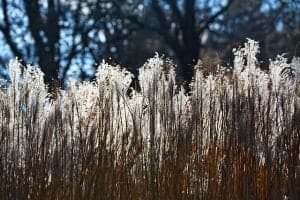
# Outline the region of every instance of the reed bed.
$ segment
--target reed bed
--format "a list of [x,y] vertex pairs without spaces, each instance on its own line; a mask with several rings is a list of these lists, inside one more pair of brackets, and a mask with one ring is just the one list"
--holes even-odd
[[296,58],[289,62],[281,56],[271,62],[269,71],[259,70],[256,55],[260,49],[255,41],[249,40],[244,47],[234,50],[235,59],[233,68],[220,68],[216,73],[204,75],[201,61],[195,68],[195,75],[188,92],[176,85],[174,65],[158,56],[150,59],[139,71],[139,90],[130,87],[133,75],[121,68],[109,65],[104,62],[100,65],[94,82],[79,82],[71,81],[67,88],[59,91],[55,98],[51,98],[43,81],[43,75],[38,68],[29,66],[25,68],[15,61],[9,64],[10,82],[0,90],[0,199],[209,199],[300,199],[300,60]]

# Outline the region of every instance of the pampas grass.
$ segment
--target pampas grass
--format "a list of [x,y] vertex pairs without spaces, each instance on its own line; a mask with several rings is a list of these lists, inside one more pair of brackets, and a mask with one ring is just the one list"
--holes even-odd
[[300,199],[300,103],[299,99],[300,63],[296,58],[290,63],[282,56],[271,62],[269,72],[261,71],[257,66],[258,43],[249,39],[243,48],[234,50],[235,60],[232,69],[219,67],[217,72],[204,75],[201,61],[195,68],[195,75],[188,94],[176,84],[174,65],[170,62],[162,59],[157,55],[149,60],[139,71],[140,92],[129,88],[133,75],[121,68],[109,65],[104,62],[100,65],[94,82],[81,82],[71,81],[65,90],[60,90],[55,99],[50,97],[43,82],[43,75],[38,68],[28,66],[24,68],[16,61],[9,64],[10,83],[0,89],[0,199]]

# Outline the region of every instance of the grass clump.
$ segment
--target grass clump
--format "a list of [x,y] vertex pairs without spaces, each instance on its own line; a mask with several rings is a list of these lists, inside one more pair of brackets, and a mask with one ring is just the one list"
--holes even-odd
[[271,62],[269,72],[261,71],[257,66],[258,43],[250,40],[244,47],[235,51],[235,60],[233,68],[228,71],[222,69],[213,75],[203,75],[201,63],[195,67],[195,74],[189,94],[176,86],[174,65],[156,56],[148,61],[139,71],[140,91],[132,90],[128,92],[132,76],[129,72],[103,63],[99,66],[96,81],[91,83],[71,82],[68,88],[60,91],[55,99],[50,99],[43,81],[43,76],[39,70],[29,66],[25,70],[16,62],[9,64],[10,83],[0,91],[0,199],[300,199],[300,103],[299,99],[300,63],[296,57],[290,64],[282,56]]

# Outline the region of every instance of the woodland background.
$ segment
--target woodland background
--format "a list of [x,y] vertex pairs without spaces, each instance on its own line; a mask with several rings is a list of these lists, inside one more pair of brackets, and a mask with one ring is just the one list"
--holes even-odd
[[50,83],[53,79],[63,82],[72,77],[81,80],[89,80],[94,78],[96,66],[104,59],[108,62],[114,64],[119,64],[135,74],[139,71],[136,69],[157,52],[173,60],[178,66],[176,70],[180,80],[190,80],[192,76],[192,67],[200,57],[203,62],[213,66],[217,64],[231,65],[233,60],[232,49],[244,43],[246,38],[250,38],[260,42],[260,52],[261,68],[267,68],[269,60],[282,53],[287,53],[287,57],[299,56],[300,52],[300,0],[216,0],[210,1],[202,0],[73,0],[0,0],[0,73],[2,77],[8,78],[6,65],[10,59],[17,57],[24,63],[40,66],[45,75],[45,83]]

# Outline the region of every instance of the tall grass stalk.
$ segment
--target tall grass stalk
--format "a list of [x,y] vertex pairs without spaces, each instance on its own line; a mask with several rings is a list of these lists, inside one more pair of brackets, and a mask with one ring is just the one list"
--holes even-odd
[[176,85],[174,68],[173,64],[156,56],[148,61],[139,71],[140,92],[129,88],[133,76],[125,70],[103,63],[98,68],[96,82],[82,83],[71,81],[67,89],[59,91],[55,99],[49,97],[47,88],[43,82],[43,75],[39,69],[28,66],[24,68],[17,62],[9,63],[10,82],[0,90],[0,199],[236,199],[300,199],[300,61],[296,58],[290,63],[282,56],[271,62],[269,72],[259,70],[256,56],[259,47],[256,42],[249,40],[244,47],[234,51],[235,59],[233,69],[222,68],[212,75],[204,75],[201,63],[195,66],[195,74],[189,94]]

